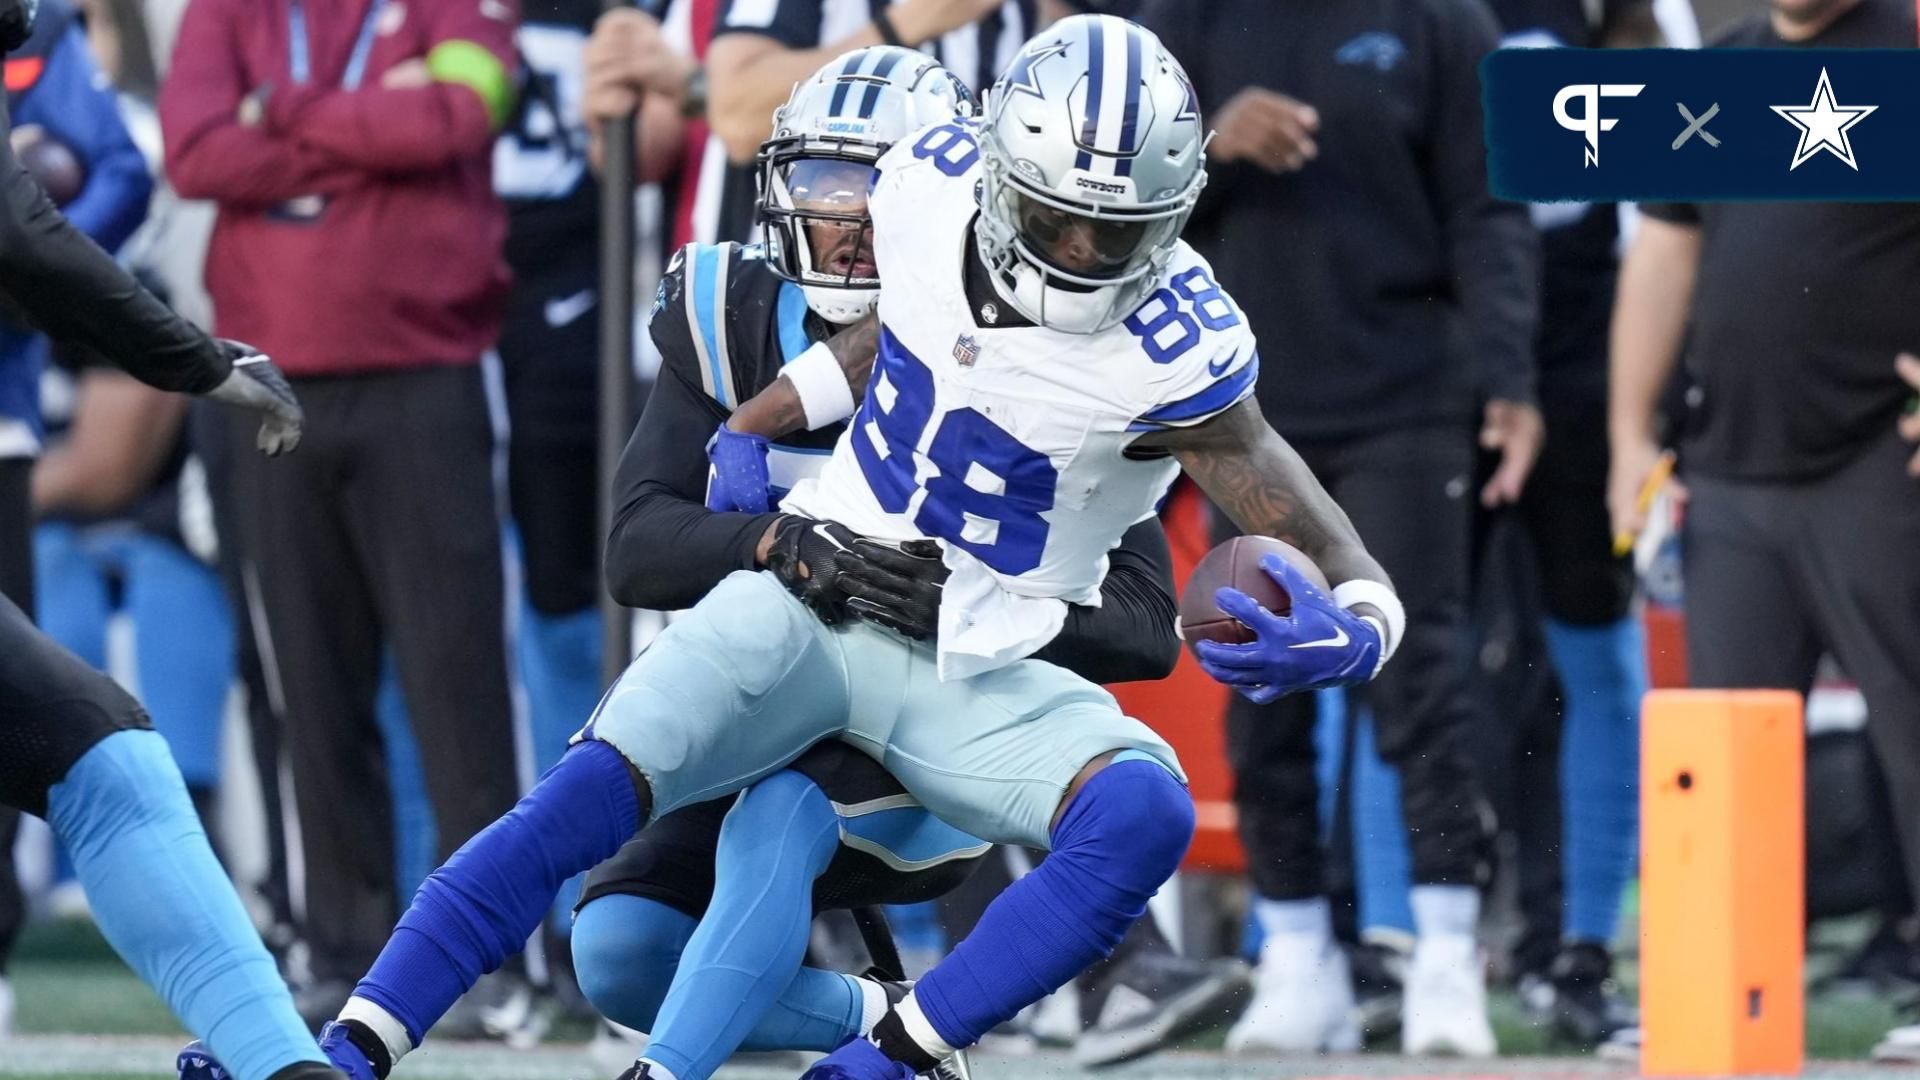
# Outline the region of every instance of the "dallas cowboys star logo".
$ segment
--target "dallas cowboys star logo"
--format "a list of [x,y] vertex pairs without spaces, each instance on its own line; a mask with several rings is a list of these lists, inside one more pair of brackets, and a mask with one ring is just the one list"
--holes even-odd
[[1876,110],[1877,106],[1840,106],[1836,104],[1827,71],[1823,67],[1812,102],[1807,106],[1789,105],[1771,106],[1772,110],[1800,129],[1800,138],[1790,169],[1796,169],[1819,151],[1826,150],[1855,171],[1859,169],[1847,133],[1848,129]]

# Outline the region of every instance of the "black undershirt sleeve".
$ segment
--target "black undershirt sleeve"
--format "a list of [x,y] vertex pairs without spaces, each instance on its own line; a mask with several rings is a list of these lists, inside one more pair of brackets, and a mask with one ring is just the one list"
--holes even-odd
[[231,371],[231,364],[213,340],[180,317],[140,285],[103,250],[65,219],[18,162],[6,136],[11,124],[0,103],[0,293],[10,311],[57,340],[87,349],[158,389],[201,394],[219,385]]
[[754,568],[757,543],[778,514],[714,513],[704,503],[707,473],[706,443],[727,414],[683,374],[669,356],[619,464],[614,479],[615,517],[607,544],[605,572],[610,593],[624,606],[673,611],[690,607],[732,571]]
[[1070,605],[1064,628],[1054,640],[1034,654],[1035,658],[1054,663],[1099,684],[1163,678],[1172,671],[1181,646],[1174,630],[1176,608],[1170,548],[1158,518],[1152,518],[1133,525],[1124,535],[1120,545],[1109,553],[1109,572],[1102,586],[1102,604],[1098,607]]

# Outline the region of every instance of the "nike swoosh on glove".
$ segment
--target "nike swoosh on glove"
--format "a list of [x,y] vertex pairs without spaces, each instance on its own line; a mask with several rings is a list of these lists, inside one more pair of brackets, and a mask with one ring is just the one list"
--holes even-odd
[[768,439],[758,435],[734,431],[722,424],[709,441],[706,450],[712,469],[706,499],[707,509],[718,512],[735,511],[765,513],[770,510],[772,500],[767,462],[770,446]]
[[860,537],[842,525],[789,514],[778,520],[766,565],[824,624],[835,625],[845,621],[850,615],[837,555],[851,551]]
[[1237,589],[1225,586],[1216,592],[1216,605],[1256,633],[1253,643],[1236,644],[1202,641],[1195,644],[1196,655],[1207,674],[1257,703],[1266,704],[1286,694],[1327,687],[1356,685],[1370,680],[1379,667],[1383,642],[1374,625],[1342,607],[1283,558],[1269,554],[1259,564],[1291,597],[1292,609],[1288,617],[1277,616]]
[[909,540],[897,547],[863,537],[855,542],[852,550],[839,553],[835,558],[841,574],[839,585],[847,597],[847,606],[865,620],[879,624],[917,641],[936,637],[944,585],[950,571],[943,561],[940,545],[932,540]]
[[284,376],[267,357],[246,343],[221,339],[216,343],[233,364],[229,377],[204,396],[214,400],[235,405],[262,414],[262,423],[257,438],[257,446],[265,455],[274,456],[293,450],[300,441],[304,424],[304,415],[301,405]]

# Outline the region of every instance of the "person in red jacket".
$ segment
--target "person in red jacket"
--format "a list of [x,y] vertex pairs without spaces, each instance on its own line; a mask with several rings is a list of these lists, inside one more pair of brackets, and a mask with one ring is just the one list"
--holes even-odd
[[168,175],[180,195],[219,204],[205,275],[220,333],[256,342],[282,365],[312,417],[306,453],[269,481],[250,461],[235,469],[249,582],[264,613],[270,671],[277,672],[306,867],[306,927],[314,979],[299,1000],[313,1023],[333,1016],[397,916],[394,859],[390,821],[385,751],[375,720],[375,695],[389,649],[420,748],[442,859],[511,806],[517,794],[503,635],[502,555],[492,470],[494,439],[480,365],[498,332],[508,279],[502,248],[508,219],[491,185],[492,142],[513,106],[515,0],[193,0],[185,14],[160,100]]

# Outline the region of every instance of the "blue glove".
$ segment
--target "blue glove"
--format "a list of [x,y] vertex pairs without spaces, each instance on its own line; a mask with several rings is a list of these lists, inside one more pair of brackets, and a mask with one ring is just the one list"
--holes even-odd
[[723,424],[709,441],[706,451],[713,468],[706,499],[707,508],[716,512],[733,511],[767,513],[772,501],[767,462],[770,444],[765,437],[730,430]]
[[1253,630],[1257,639],[1244,645],[1201,641],[1194,646],[1199,662],[1208,675],[1257,703],[1266,704],[1286,694],[1328,687],[1354,685],[1369,681],[1378,667],[1384,642],[1373,624],[1345,609],[1283,558],[1270,554],[1262,557],[1260,567],[1290,595],[1293,609],[1288,617],[1276,616],[1242,591],[1224,586],[1215,594],[1218,607]]

